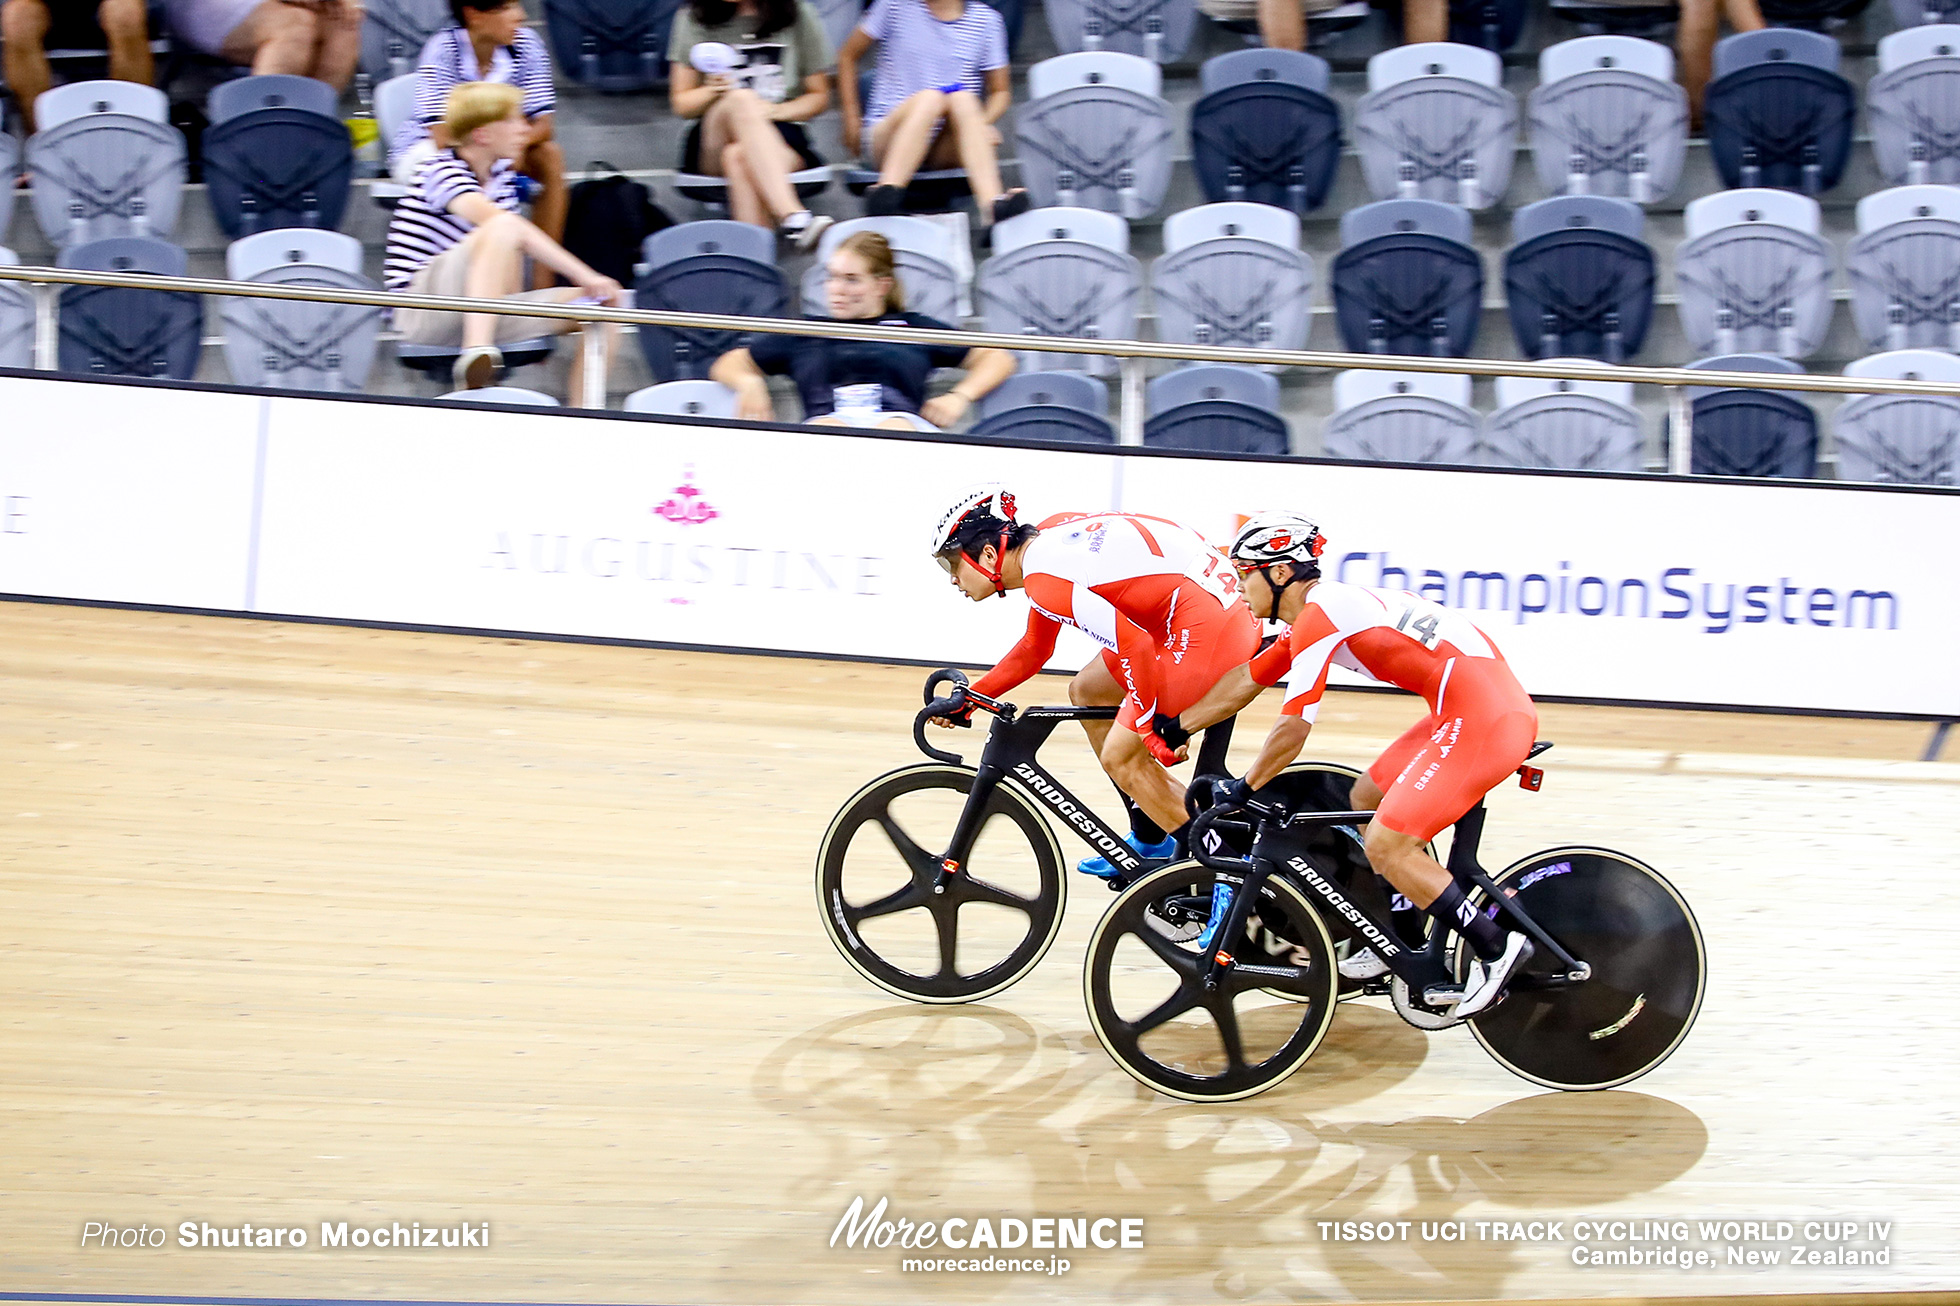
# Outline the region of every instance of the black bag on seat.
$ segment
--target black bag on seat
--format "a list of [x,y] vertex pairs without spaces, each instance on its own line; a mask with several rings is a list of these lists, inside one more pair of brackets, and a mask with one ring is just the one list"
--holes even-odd
[[[649,188],[614,170],[609,175],[581,182],[570,189],[563,247],[596,270],[626,286],[634,281],[634,267],[646,236],[675,225],[675,219],[651,199]],[[613,169],[611,163],[595,162],[592,169]]]

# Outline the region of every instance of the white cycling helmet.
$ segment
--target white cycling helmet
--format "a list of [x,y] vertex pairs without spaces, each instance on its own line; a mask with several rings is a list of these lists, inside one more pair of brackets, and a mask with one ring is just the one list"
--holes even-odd
[[[938,518],[933,530],[931,551],[939,565],[950,575],[956,573],[956,560],[961,557],[995,585],[997,595],[1006,592],[999,568],[1009,534],[1017,524],[1015,495],[997,483],[977,486],[964,491]],[[990,572],[978,562],[977,555],[988,544],[995,544],[997,553],[996,568]]]
[[1247,519],[1235,537],[1229,551],[1232,560],[1263,567],[1280,562],[1301,564],[1316,570],[1326,542],[1317,524],[1309,517],[1291,510],[1275,509],[1260,512]]

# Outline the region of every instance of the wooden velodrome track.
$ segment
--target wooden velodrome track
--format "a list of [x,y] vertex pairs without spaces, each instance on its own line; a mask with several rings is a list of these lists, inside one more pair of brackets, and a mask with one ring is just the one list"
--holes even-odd
[[[1547,706],[1546,790],[1495,796],[1487,864],[1563,839],[1620,845],[1670,874],[1700,913],[1713,975],[1701,1022],[1671,1062],[1625,1091],[1561,1096],[1512,1078],[1460,1031],[1423,1036],[1373,1002],[1348,1004],[1316,1059],[1275,1092],[1223,1108],[1174,1103],[1133,1084],[1094,1043],[1083,1011],[1079,962],[1102,892],[1078,876],[1061,940],[1032,976],[983,1005],[932,1010],[901,1003],[857,978],[824,938],[811,889],[812,854],[833,810],[867,778],[917,758],[906,733],[923,673],[907,669],[11,603],[0,612],[0,1297],[732,1303],[971,1301],[1241,1302],[1933,1290],[1960,1287],[1953,939],[1960,930],[1960,763],[1919,763],[1926,725]],[[911,1218],[1143,1217],[1143,1248],[1072,1251],[1066,1274],[903,1271],[900,1252],[827,1245],[857,1195]],[[1572,1223],[1590,1219],[1853,1221],[1886,1265],[1579,1268]],[[1310,754],[1361,763],[1411,718],[1408,698],[1342,693],[1330,702]],[[321,1222],[492,1225],[489,1249],[323,1249]],[[181,1222],[305,1228],[305,1249],[184,1249]],[[1469,1221],[1463,1241],[1339,1242],[1321,1221]],[[1061,733],[1043,758],[1092,803],[1109,796],[1077,738]],[[87,1222],[170,1230],[162,1248],[83,1247]],[[1562,1237],[1508,1242],[1476,1236],[1476,1222],[1564,1221]],[[1240,760],[1270,721],[1271,698],[1247,712]],[[1014,697],[1056,700],[1063,682],[1044,678]]]

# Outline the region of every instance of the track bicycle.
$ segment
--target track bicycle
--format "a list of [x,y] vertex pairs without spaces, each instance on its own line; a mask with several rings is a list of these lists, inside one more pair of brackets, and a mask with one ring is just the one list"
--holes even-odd
[[[1328,858],[1329,831],[1356,831],[1372,817],[1368,812],[1293,809],[1263,792],[1239,813],[1204,810],[1193,822],[1189,839],[1198,863],[1164,867],[1132,879],[1093,930],[1085,960],[1084,991],[1095,1034],[1119,1065],[1141,1083],[1184,1100],[1214,1102],[1250,1097],[1286,1079],[1315,1053],[1335,1017],[1339,976],[1330,919],[1371,947],[1390,969],[1387,986],[1395,1011],[1416,1028],[1435,1030],[1462,1023],[1500,1064],[1534,1083],[1566,1090],[1604,1089],[1627,1083],[1659,1065],[1679,1046],[1695,1020],[1705,991],[1706,957],[1700,929],[1685,899],[1658,872],[1629,856],[1600,847],[1562,846],[1527,856],[1493,878],[1476,861],[1486,810],[1482,800],[1457,822],[1446,866],[1478,910],[1533,939],[1537,954],[1511,979],[1505,999],[1465,1022],[1450,1014],[1472,959],[1453,931],[1437,929],[1418,945],[1368,902],[1369,881]],[[1232,885],[1232,900],[1210,943],[1201,948],[1188,922],[1208,919],[1215,884]],[[1230,831],[1251,843],[1243,856],[1208,836]],[[1519,772],[1526,788],[1538,788],[1543,773],[1527,763]]]
[[[913,720],[913,740],[931,762],[902,767],[873,779],[842,806],[823,838],[817,859],[816,887],[826,931],[841,954],[866,979],[899,996],[927,1003],[964,1003],[998,993],[1027,974],[1048,951],[1063,919],[1069,872],[1046,812],[1118,868],[1109,886],[1120,891],[1145,865],[1109,824],[1040,765],[1035,756],[1060,723],[1115,719],[1116,707],[1017,707],[971,691],[962,672],[942,668],[926,678],[925,705]],[[924,729],[933,718],[953,716],[969,705],[994,717],[977,768],[927,742]],[[1275,780],[1276,791],[1307,804],[1325,767],[1303,765]],[[1195,935],[1206,919],[1202,913],[1182,925]],[[1203,871],[1185,859],[1187,875]],[[1230,720],[1211,728],[1229,732]]]

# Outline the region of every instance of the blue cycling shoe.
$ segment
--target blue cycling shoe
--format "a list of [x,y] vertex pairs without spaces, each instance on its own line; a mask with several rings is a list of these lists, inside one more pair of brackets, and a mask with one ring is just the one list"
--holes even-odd
[[1234,886],[1217,881],[1213,886],[1211,910],[1207,923],[1202,931],[1194,941],[1194,946],[1201,952],[1210,947],[1216,932],[1223,926],[1235,892]]
[[[1148,859],[1166,859],[1175,855],[1177,846],[1175,839],[1169,836],[1159,843],[1153,844],[1141,843],[1135,833],[1125,835],[1125,842],[1142,857]],[[1078,871],[1106,880],[1118,875],[1117,869],[1104,857],[1092,857],[1079,862],[1077,867]]]

